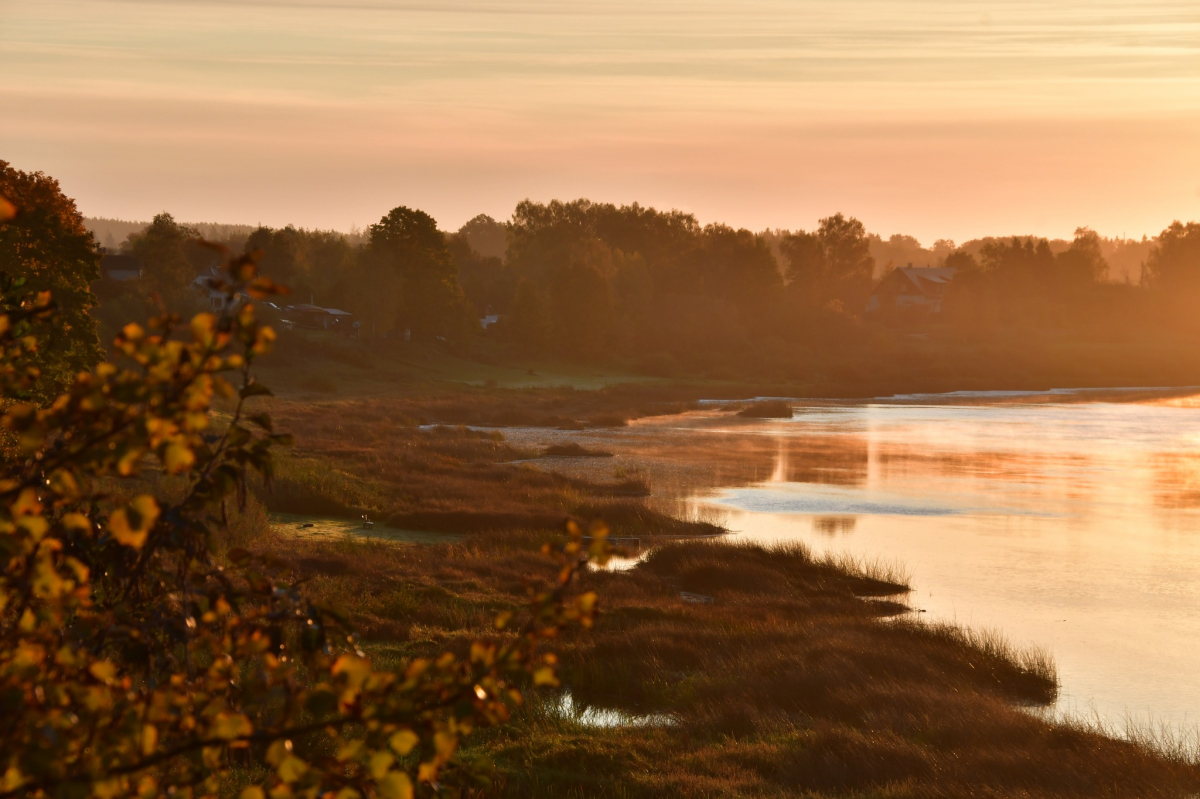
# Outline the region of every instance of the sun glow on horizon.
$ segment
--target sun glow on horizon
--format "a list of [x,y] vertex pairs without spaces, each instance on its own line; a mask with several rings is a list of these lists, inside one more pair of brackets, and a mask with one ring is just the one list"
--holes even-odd
[[1084,224],[1110,235],[1155,233],[1173,219],[1200,217],[1200,6],[1190,2],[969,2],[853,0],[836,4],[761,0],[740,4],[611,1],[602,3],[460,2],[432,6],[411,2],[141,2],[129,0],[0,0],[0,158],[59,177],[90,215],[144,219],[165,207],[183,218],[347,228],[367,223],[398,203],[424,208],[450,229],[481,211],[503,219],[519,199],[578,198],[682,208],[708,220],[753,227],[811,227],[817,217],[839,210],[861,217],[873,231],[911,233],[926,241],[1020,231],[1062,237]]

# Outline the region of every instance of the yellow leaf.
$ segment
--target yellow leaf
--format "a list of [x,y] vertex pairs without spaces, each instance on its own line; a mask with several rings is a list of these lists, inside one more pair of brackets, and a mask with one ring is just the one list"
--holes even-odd
[[98,782],[92,785],[92,794],[99,799],[114,799],[124,794],[126,786],[124,780],[120,778],[115,778]]
[[211,730],[212,736],[225,740],[230,740],[250,735],[253,731],[253,726],[250,721],[245,715],[234,713],[223,713],[218,714]]
[[195,455],[191,448],[181,442],[173,442],[166,447],[164,455],[164,463],[166,471],[171,474],[179,474],[191,468],[195,461]]
[[375,780],[381,780],[388,772],[395,759],[389,752],[384,751],[380,751],[373,754],[368,761],[368,771]]
[[44,660],[46,655],[45,651],[41,646],[30,643],[21,643],[17,648],[14,654],[12,664],[19,668],[39,666]]
[[145,453],[143,449],[137,447],[133,447],[123,453],[118,460],[117,467],[119,473],[123,476],[130,476],[137,472]]
[[90,573],[88,567],[74,557],[67,557],[65,560],[66,566],[71,569],[79,583],[87,583]]
[[137,795],[146,799],[158,796],[158,783],[155,777],[151,775],[145,775],[139,781]]
[[289,783],[293,783],[297,781],[305,774],[308,769],[308,765],[301,759],[292,755],[287,755],[275,770],[282,781]]
[[17,209],[15,205],[4,197],[0,195],[0,223],[9,221],[15,218],[17,214]]
[[346,654],[339,657],[335,662],[332,668],[332,673],[336,676],[344,673],[350,686],[356,689],[360,687],[371,672],[369,660],[353,655]]
[[64,590],[71,587],[61,577],[51,561],[47,558],[39,558],[35,566],[32,584],[35,595],[44,599],[59,596]]
[[49,524],[45,518],[41,516],[22,516],[17,519],[18,526],[22,528],[36,541],[40,541],[45,535],[49,528]]
[[419,741],[419,737],[415,733],[410,730],[402,730],[393,734],[389,739],[389,745],[399,756],[404,756],[410,753]]
[[0,790],[7,792],[15,791],[24,781],[22,774],[15,766],[9,766],[3,775],[0,779]]
[[50,487],[61,496],[68,498],[73,498],[78,495],[79,489],[78,482],[73,474],[66,470],[60,469],[54,471],[49,478]]
[[239,799],[266,799],[265,793],[260,786],[251,786],[242,790],[239,796]]
[[335,795],[335,799],[358,799],[361,795],[359,792],[352,788],[348,787],[344,787]]
[[559,684],[554,668],[550,667],[543,667],[536,670],[533,675],[535,686],[558,686]]
[[414,794],[412,784],[407,774],[397,771],[392,771],[378,782],[377,795],[383,799],[412,799]]
[[210,313],[200,313],[193,317],[190,327],[194,338],[198,343],[207,344],[213,340],[213,336],[216,324],[216,317]]
[[158,741],[158,732],[156,726],[149,724],[143,725],[142,740],[142,753],[145,757],[151,755],[156,749]]
[[277,740],[270,744],[266,752],[265,757],[268,764],[275,765],[280,764],[289,754],[291,747],[291,741]]
[[89,534],[92,529],[90,520],[86,515],[79,513],[67,513],[62,517],[61,522],[64,528],[70,531],[85,534]]
[[256,354],[267,354],[271,351],[276,340],[276,335],[272,328],[264,326],[257,331],[256,339],[252,347],[252,351]]
[[138,549],[142,547],[160,512],[157,502],[150,495],[139,495],[127,506],[114,511],[109,520],[109,530],[115,540],[122,544]]
[[434,746],[438,756],[447,761],[454,753],[458,745],[458,738],[454,734],[446,732],[437,732],[434,736]]
[[341,744],[338,748],[336,756],[339,762],[345,762],[360,759],[365,750],[365,744],[360,740],[351,740]]
[[117,673],[116,666],[111,662],[106,660],[92,663],[87,670],[98,680],[107,684],[112,682],[116,679]]
[[43,508],[42,503],[38,500],[36,491],[31,488],[25,488],[19,495],[16,502],[11,507],[11,512],[13,516],[41,514]]

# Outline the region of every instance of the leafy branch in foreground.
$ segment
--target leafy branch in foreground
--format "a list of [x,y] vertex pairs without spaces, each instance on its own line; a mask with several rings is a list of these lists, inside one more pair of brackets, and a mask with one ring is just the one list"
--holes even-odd
[[[250,474],[271,478],[271,449],[289,440],[274,432],[269,415],[252,409],[253,398],[270,392],[252,378],[251,365],[272,346],[273,332],[256,319],[254,302],[283,290],[258,274],[253,255],[229,259],[224,274],[225,312],[197,314],[185,331],[171,315],[123,328],[115,343],[116,360],[78,375],[67,392],[44,408],[21,400],[38,378],[38,341],[58,318],[48,293],[22,295],[22,282],[4,277],[0,335],[5,458],[0,469],[0,796],[213,795],[234,762],[266,761],[268,777],[241,792],[245,799],[269,796],[406,797],[419,793],[469,792],[483,777],[456,756],[460,740],[474,729],[506,722],[525,684],[556,685],[555,659],[538,645],[570,624],[591,625],[596,596],[569,594],[573,578],[585,560],[606,557],[603,529],[593,530],[595,545],[586,552],[577,528],[567,544],[545,548],[560,566],[556,582],[546,590],[529,592],[530,619],[522,626],[498,617],[495,640],[475,642],[467,655],[412,660],[395,672],[375,670],[335,611],[312,604],[297,586],[282,582],[270,558],[237,549],[216,557],[214,538],[227,498],[243,498]],[[177,502],[104,491],[149,471],[160,471],[186,486]],[[216,427],[212,406],[219,398],[234,408],[223,430]]]

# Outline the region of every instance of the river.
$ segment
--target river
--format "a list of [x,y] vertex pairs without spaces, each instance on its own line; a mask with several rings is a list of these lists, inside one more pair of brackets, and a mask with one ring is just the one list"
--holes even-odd
[[977,628],[999,629],[1013,644],[1045,648],[1057,662],[1062,687],[1056,712],[1098,718],[1118,728],[1130,720],[1191,732],[1200,719],[1200,473],[1200,393],[1144,390],[1025,393],[978,393],[900,397],[868,401],[796,401],[792,420],[751,420],[717,409],[641,420],[622,430],[571,434],[574,441],[614,452],[617,457],[546,464],[565,471],[610,470],[614,476],[642,473],[653,484],[654,500],[679,512],[723,521],[735,539],[763,542],[803,541],[816,551],[897,562],[911,575],[913,611]]

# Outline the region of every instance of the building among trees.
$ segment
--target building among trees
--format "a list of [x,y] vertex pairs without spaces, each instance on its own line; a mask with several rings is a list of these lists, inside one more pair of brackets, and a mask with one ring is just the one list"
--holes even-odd
[[929,313],[940,313],[946,289],[954,279],[957,269],[953,267],[914,267],[910,266],[895,268],[887,273],[874,288],[864,309],[870,314],[885,310],[917,310]]

